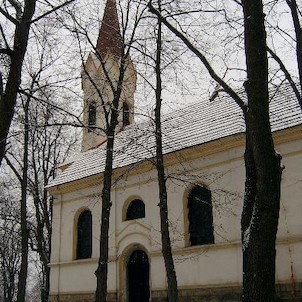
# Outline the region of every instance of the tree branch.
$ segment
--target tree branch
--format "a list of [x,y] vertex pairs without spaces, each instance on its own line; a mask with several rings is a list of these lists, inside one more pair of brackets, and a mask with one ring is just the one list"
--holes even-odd
[[6,161],[6,162],[13,172],[19,181],[21,185],[23,180],[20,174],[17,170],[13,164],[5,154],[4,158]]
[[16,12],[16,19],[17,21],[21,19],[22,17],[22,7],[19,2],[18,2],[15,0],[8,0],[11,5],[15,8]]
[[199,58],[208,71],[211,76],[225,91],[227,93],[231,96],[240,108],[244,111],[246,110],[246,105],[244,102],[234,90],[220,77],[217,74],[212,67],[207,59],[189,40],[179,31],[172,25],[168,22],[166,18],[161,15],[160,12],[153,7],[150,0],[148,4],[148,6],[151,12],[152,13],[156,15],[166,27],[180,39],[184,42],[187,47]]
[[0,25],[0,29],[2,36],[3,39],[5,43],[6,47],[6,49],[11,50],[8,42],[6,38],[5,33],[1,24]]
[[66,2],[56,7],[55,7],[51,10],[39,16],[31,21],[31,23],[34,23],[46,16],[52,13],[65,6],[75,1],[76,0],[70,0]]
[[279,65],[280,68],[284,74],[286,78],[293,90],[296,96],[302,110],[302,99],[297,87],[295,83],[287,69],[280,58],[272,49],[267,46],[267,50],[268,52],[272,57]]
[[1,49],[0,50],[0,54],[5,54],[10,56],[14,53],[13,52],[11,49],[3,48]]
[[19,23],[18,20],[17,20],[9,14],[3,9],[0,7],[0,13],[6,17],[9,21],[16,25],[20,24]]

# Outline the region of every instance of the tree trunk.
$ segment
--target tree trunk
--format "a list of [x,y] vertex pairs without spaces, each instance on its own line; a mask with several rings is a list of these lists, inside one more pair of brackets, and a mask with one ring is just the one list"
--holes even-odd
[[1,116],[0,123],[0,165],[5,154],[6,144],[8,134],[11,123],[13,117],[17,96],[18,91],[21,81],[21,74],[22,66],[25,54],[27,48],[29,32],[32,18],[35,10],[36,2],[35,0],[26,0],[25,2],[23,15],[21,19],[16,26],[14,38],[14,50],[11,52],[10,57],[11,62],[10,64],[10,68],[6,85],[3,95],[0,98],[0,112]]
[[124,48],[119,71],[119,78],[117,82],[117,87],[115,91],[113,91],[113,97],[110,122],[107,126],[106,132],[107,140],[105,165],[102,194],[102,204],[100,244],[99,249],[100,255],[97,269],[95,272],[97,279],[97,285],[95,297],[96,302],[107,302],[107,290],[108,268],[108,239],[110,214],[110,210],[112,205],[111,198],[111,192],[113,168],[113,157],[115,133],[116,128],[118,124],[118,111],[120,99],[121,97],[125,71],[126,61],[128,54],[124,55]]
[[[167,200],[166,179],[164,169],[164,165],[162,143],[161,120],[161,93],[162,89],[161,80],[161,49],[162,45],[161,36],[161,22],[158,18],[157,50],[156,55],[156,97],[155,120],[156,128],[155,132],[156,138],[156,165],[158,177],[159,195],[159,201],[161,228],[162,250],[166,271],[168,286],[168,301],[173,302],[177,302],[178,298],[177,279],[172,254],[171,241],[170,239],[169,230],[168,207]],[[160,0],[159,1],[159,8],[160,6]]]
[[106,165],[105,167],[102,194],[102,207],[101,224],[100,247],[100,255],[97,269],[95,273],[97,279],[96,298],[96,302],[107,302],[107,286],[108,264],[108,243],[109,223],[111,204],[112,206],[111,199],[112,171],[113,158],[114,136],[114,129],[110,129],[107,136],[106,159]]
[[266,36],[264,22],[263,4],[261,0],[242,0],[244,16],[245,38],[245,47],[248,79],[245,86],[248,98],[248,108],[245,113],[247,144],[246,158],[247,170],[246,193],[245,197],[242,218],[243,262],[243,302],[270,302],[275,301],[275,258],[276,252],[275,248],[280,204],[280,188],[281,176],[280,157],[275,152],[270,125],[269,118],[268,73],[268,67],[266,47]]
[[296,39],[296,52],[298,68],[300,87],[300,91],[302,91],[302,30],[299,19],[298,7],[296,1],[297,0],[286,0],[287,3],[291,11],[292,19],[295,31]]
[[29,104],[29,99],[27,99],[24,110],[25,117],[24,124],[24,138],[23,169],[21,183],[21,252],[21,263],[18,282],[17,302],[25,302],[26,287],[28,266],[28,247],[29,231],[27,223],[27,190],[28,158],[28,152],[29,130],[29,120],[28,116]]

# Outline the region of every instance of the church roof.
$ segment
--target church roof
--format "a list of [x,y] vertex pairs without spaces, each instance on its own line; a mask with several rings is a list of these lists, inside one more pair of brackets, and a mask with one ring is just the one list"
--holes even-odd
[[99,51],[103,58],[109,51],[115,56],[120,57],[122,49],[122,36],[121,36],[119,23],[116,5],[116,0],[107,0],[101,25],[97,42],[96,50]]
[[[229,136],[245,132],[245,126],[241,110],[230,97],[224,94],[219,96],[212,102],[208,100],[202,101],[189,105],[184,108],[162,116],[163,146],[163,153],[166,154],[180,150],[203,144]],[[128,126],[122,131],[116,135],[113,166],[116,168],[128,166],[155,157],[155,143],[154,130],[155,128],[154,121],[150,120],[141,123]],[[290,87],[286,86],[279,90],[274,95],[270,95],[271,99],[270,106],[270,119],[273,132],[302,124],[302,116],[301,109]],[[99,148],[87,151],[78,155],[70,166],[56,177],[48,187],[52,187],[84,178],[104,172],[105,162],[105,153],[106,143],[99,147]]]

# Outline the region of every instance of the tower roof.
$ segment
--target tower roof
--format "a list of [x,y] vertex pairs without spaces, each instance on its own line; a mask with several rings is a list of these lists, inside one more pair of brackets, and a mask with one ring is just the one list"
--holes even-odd
[[122,45],[122,36],[121,36],[119,23],[116,5],[116,0],[107,0],[106,6],[105,8],[101,26],[99,33],[98,39],[97,41],[96,50],[99,51],[102,56],[105,56],[109,51],[115,56],[121,57]]

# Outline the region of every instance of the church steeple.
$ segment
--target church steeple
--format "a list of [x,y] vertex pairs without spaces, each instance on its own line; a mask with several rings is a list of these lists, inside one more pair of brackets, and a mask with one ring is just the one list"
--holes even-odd
[[[121,34],[116,4],[116,0],[107,0],[99,33],[95,51],[90,53],[84,66],[82,74],[82,87],[84,94],[83,124],[87,127],[83,128],[82,151],[97,147],[106,140],[106,121],[104,111],[109,109],[114,95],[113,87],[117,86],[120,73],[120,66],[123,44],[123,39]],[[133,107],[134,109],[134,93],[136,89],[136,71],[129,55],[126,59],[126,68],[124,74],[122,86],[122,93],[119,102],[119,124],[116,131],[121,131],[125,127],[134,122]]]
[[122,46],[122,38],[120,30],[116,4],[116,0],[107,0],[101,25],[97,42],[96,49],[101,55],[103,58],[110,51],[113,56],[119,57],[121,56]]

